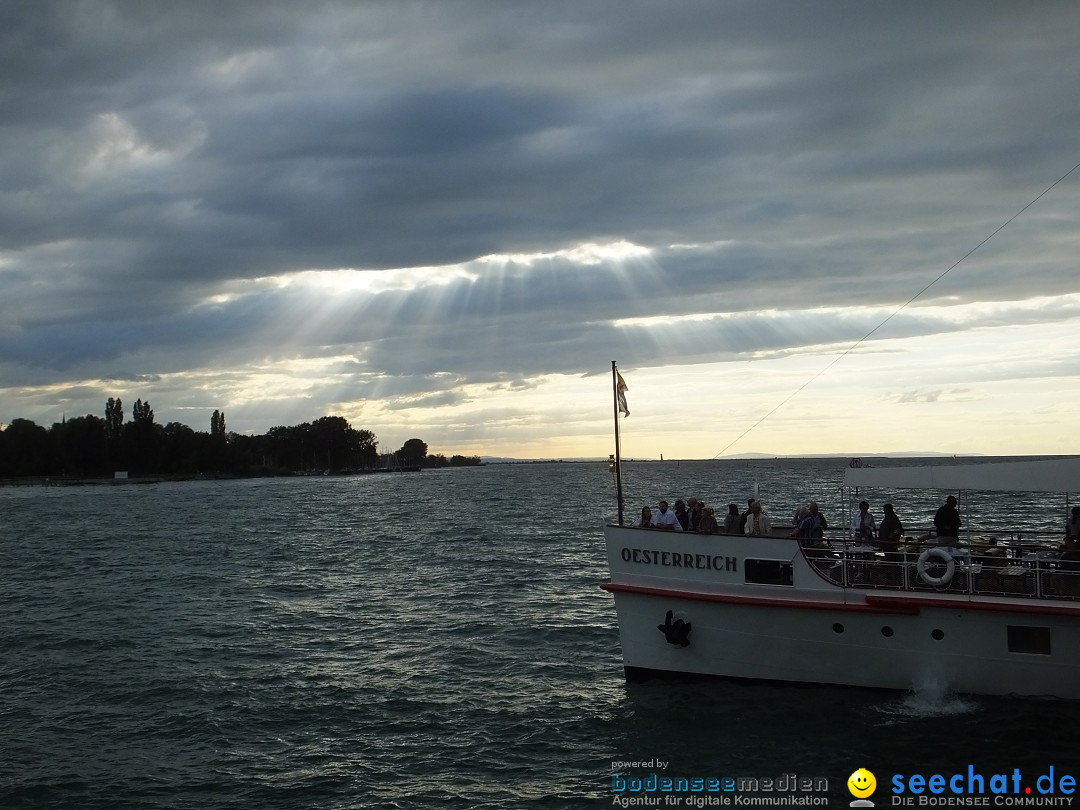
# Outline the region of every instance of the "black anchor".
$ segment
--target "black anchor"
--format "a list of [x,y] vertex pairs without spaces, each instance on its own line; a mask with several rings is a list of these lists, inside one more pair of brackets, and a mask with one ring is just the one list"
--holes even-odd
[[681,619],[675,619],[673,622],[673,611],[668,610],[666,614],[666,619],[664,624],[657,625],[657,627],[664,635],[667,642],[671,644],[675,644],[685,647],[689,646],[688,636],[692,628],[692,624]]

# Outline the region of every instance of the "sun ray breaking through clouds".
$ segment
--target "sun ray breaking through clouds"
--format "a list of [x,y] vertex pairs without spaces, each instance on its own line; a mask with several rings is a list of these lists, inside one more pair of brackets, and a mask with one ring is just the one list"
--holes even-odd
[[[509,7],[462,15],[441,4],[358,6],[333,0],[312,11],[286,3],[186,4],[149,14],[128,3],[88,0],[73,15],[49,0],[8,8],[0,187],[0,424],[21,416],[47,425],[66,414],[101,413],[107,396],[151,399],[159,416],[204,428],[214,408],[228,411],[230,428],[251,433],[336,412],[375,432],[387,447],[419,434],[436,450],[514,456],[606,456],[610,449],[607,362],[619,359],[636,403],[626,438],[637,454],[709,458],[793,391],[800,392],[732,452],[862,452],[900,449],[910,435],[943,452],[1070,452],[1069,410],[1080,372],[1073,345],[1080,309],[1080,183],[1071,176],[1036,199],[1079,158],[1080,121],[1061,100],[1075,95],[1080,8],[920,4],[874,8],[854,18],[835,3],[800,13],[773,3],[651,3],[560,5],[535,10],[527,33]],[[1031,207],[911,305],[896,311],[1029,201]]]

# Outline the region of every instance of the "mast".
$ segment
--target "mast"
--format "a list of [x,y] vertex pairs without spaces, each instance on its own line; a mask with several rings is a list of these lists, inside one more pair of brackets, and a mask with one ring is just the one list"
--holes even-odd
[[621,474],[621,455],[619,421],[618,374],[615,360],[611,361],[613,389],[614,434],[615,440],[615,472],[617,495],[618,523],[621,527],[624,523],[624,504]]

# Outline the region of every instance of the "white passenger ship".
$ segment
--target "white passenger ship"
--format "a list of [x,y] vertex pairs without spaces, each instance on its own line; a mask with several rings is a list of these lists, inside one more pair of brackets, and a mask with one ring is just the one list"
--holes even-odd
[[[931,684],[962,693],[1080,698],[1080,573],[1048,548],[1023,542],[1019,533],[1001,537],[1001,557],[975,544],[931,537],[907,539],[902,551],[889,553],[843,538],[824,543],[787,537],[790,527],[766,537],[698,534],[607,525],[605,534],[611,578],[600,586],[614,595],[627,677],[672,673],[908,690]],[[849,468],[846,474],[847,487],[902,488],[1012,492],[1080,492],[1080,458],[1035,461],[892,468]]]

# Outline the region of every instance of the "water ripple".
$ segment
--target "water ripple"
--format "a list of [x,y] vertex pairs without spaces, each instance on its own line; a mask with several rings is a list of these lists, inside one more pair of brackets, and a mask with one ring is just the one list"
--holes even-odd
[[[843,750],[841,771],[864,756],[894,763],[961,750],[994,760],[1006,732],[987,717],[1006,717],[1010,741],[1040,740],[1045,723],[1067,729],[1048,751],[1055,756],[1076,751],[1077,709],[1027,702],[1025,712],[1003,712],[1001,702],[977,701],[956,712],[832,688],[802,689],[775,685],[625,684],[612,599],[596,586],[606,574],[600,525],[611,512],[611,482],[604,464],[493,467],[387,476],[0,490],[0,662],[0,806],[77,808],[448,807],[563,808],[610,802],[610,764],[614,759],[664,757],[682,775],[777,773],[793,768],[836,774],[836,750]],[[633,466],[629,476],[633,500],[696,494],[717,504],[742,500],[751,480],[776,503],[829,494],[831,468],[719,463]],[[955,723],[955,739],[943,743],[934,719]],[[807,490],[808,469],[816,469],[820,489]]]

